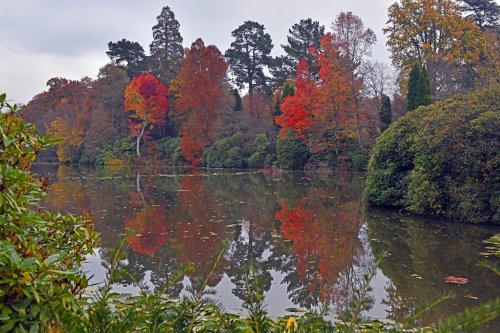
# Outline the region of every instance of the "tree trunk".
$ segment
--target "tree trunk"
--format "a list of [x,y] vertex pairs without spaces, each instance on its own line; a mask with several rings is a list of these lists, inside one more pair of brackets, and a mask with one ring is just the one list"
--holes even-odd
[[140,141],[142,137],[146,127],[148,123],[149,122],[145,122],[142,128],[140,133],[137,137],[136,145],[136,149],[137,157],[140,157]]

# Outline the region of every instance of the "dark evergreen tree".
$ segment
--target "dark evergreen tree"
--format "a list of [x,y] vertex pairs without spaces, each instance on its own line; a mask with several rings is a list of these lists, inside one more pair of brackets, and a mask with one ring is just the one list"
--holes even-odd
[[270,83],[272,90],[274,90],[282,86],[290,77],[290,73],[295,71],[291,67],[289,62],[286,56],[279,56],[271,59],[269,66],[269,70],[271,75]]
[[461,8],[466,18],[470,19],[476,23],[482,31],[489,30],[493,30],[498,32],[500,29],[499,23],[500,9],[499,5],[497,4],[495,0],[461,0],[462,4]]
[[108,45],[109,50],[106,53],[114,64],[126,70],[128,77],[131,78],[137,75],[146,71],[146,58],[145,52],[143,48],[139,43],[126,40],[127,39],[123,39],[116,42],[109,42]]
[[177,75],[184,54],[184,50],[182,45],[183,39],[180,34],[179,28],[180,24],[176,19],[174,14],[168,6],[162,8],[161,14],[157,18],[158,23],[152,28],[153,34],[153,41],[150,45],[150,61],[149,65],[152,73],[162,82],[170,86],[170,81]]
[[385,128],[386,130],[392,121],[392,110],[390,98],[386,95],[382,94],[381,102],[380,115],[380,132],[384,132]]
[[311,70],[311,73],[316,74],[319,69],[314,66],[313,62],[313,58],[310,54],[310,47],[314,47],[318,51],[320,48],[321,37],[323,36],[325,27],[317,21],[313,21],[309,18],[300,20],[300,22],[293,25],[291,29],[289,29],[289,35],[287,36],[288,44],[286,45],[281,45],[287,55],[286,58],[286,63],[289,70],[289,75],[295,75],[295,70],[301,58],[305,58]]
[[240,95],[238,89],[234,88],[233,90],[232,88],[232,93],[234,97],[234,105],[233,110],[236,111],[242,111],[242,100]]
[[424,66],[420,67],[419,77],[417,83],[415,99],[415,108],[424,105],[428,105],[432,103],[432,95],[428,76],[427,71]]
[[428,76],[427,71],[424,66],[419,65],[415,65],[411,71],[408,85],[407,104],[407,110],[411,111],[423,105],[428,105],[432,103],[432,95]]
[[416,64],[412,69],[410,73],[408,84],[407,99],[407,110],[410,111],[414,110],[416,108],[415,103],[416,92],[417,88],[417,84],[420,74],[420,65]]
[[273,47],[272,41],[270,35],[266,33],[263,25],[253,21],[245,21],[243,24],[231,33],[235,39],[225,54],[235,79],[236,84],[240,87],[248,86],[250,112],[253,112],[253,94],[255,89],[261,87],[266,87],[268,79],[264,72],[264,68],[268,67],[270,63],[270,53]]

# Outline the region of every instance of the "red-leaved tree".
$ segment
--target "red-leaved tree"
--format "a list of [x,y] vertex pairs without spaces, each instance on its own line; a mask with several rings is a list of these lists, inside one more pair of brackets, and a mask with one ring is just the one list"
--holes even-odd
[[223,101],[226,91],[224,84],[228,67],[221,52],[213,45],[205,46],[201,39],[197,39],[188,51],[180,69],[176,82],[177,86],[176,97],[176,111],[184,118],[181,133],[181,148],[185,157],[191,164],[196,165],[202,161],[203,149],[213,143],[215,130],[220,122],[223,114]]
[[141,139],[145,133],[148,125],[163,125],[165,122],[165,116],[169,105],[168,96],[168,89],[165,85],[161,84],[155,76],[149,73],[147,74],[141,74],[133,78],[130,83],[126,88],[125,93],[125,111],[133,111],[129,119],[129,135],[136,138],[136,148],[137,156],[140,157],[140,143]]

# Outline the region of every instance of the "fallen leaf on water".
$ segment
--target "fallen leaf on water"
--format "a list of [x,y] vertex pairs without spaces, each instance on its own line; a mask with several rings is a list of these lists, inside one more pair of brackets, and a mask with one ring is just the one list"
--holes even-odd
[[467,278],[458,277],[450,276],[449,276],[444,278],[444,282],[449,283],[461,285],[465,284],[469,282]]

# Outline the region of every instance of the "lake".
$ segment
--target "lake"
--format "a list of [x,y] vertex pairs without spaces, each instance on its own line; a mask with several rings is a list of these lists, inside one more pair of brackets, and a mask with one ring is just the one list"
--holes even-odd
[[[246,171],[137,168],[114,166],[100,169],[78,166],[34,165],[34,172],[51,177],[52,183],[42,207],[79,214],[90,210],[102,240],[94,255],[89,256],[84,268],[93,283],[103,282],[105,271],[101,263],[110,259],[110,248],[116,248],[125,236],[126,265],[131,273],[152,288],[171,280],[183,265],[193,263],[194,271],[168,292],[173,296],[186,295],[186,287],[209,272],[223,244],[228,243],[226,252],[210,277],[208,285],[216,290],[215,298],[223,304],[226,310],[240,312],[245,293],[243,266],[250,261],[255,262],[269,312],[273,317],[288,314],[287,308],[317,308],[323,303],[330,304],[335,315],[353,298],[353,290],[363,285],[363,275],[373,269],[377,271],[371,283],[374,305],[365,316],[401,320],[416,308],[445,294],[453,293],[456,297],[440,304],[420,319],[421,324],[427,324],[500,295],[500,284],[493,273],[476,265],[485,258],[479,254],[486,248],[482,241],[499,232],[496,227],[467,225],[411,217],[398,211],[369,208],[362,202],[363,174],[334,175],[296,172],[265,173],[261,171]],[[119,292],[137,292],[130,277],[125,277],[114,289]],[[462,286],[443,282],[446,276],[466,277],[470,282]],[[376,259],[384,250],[390,255],[375,269]]]

